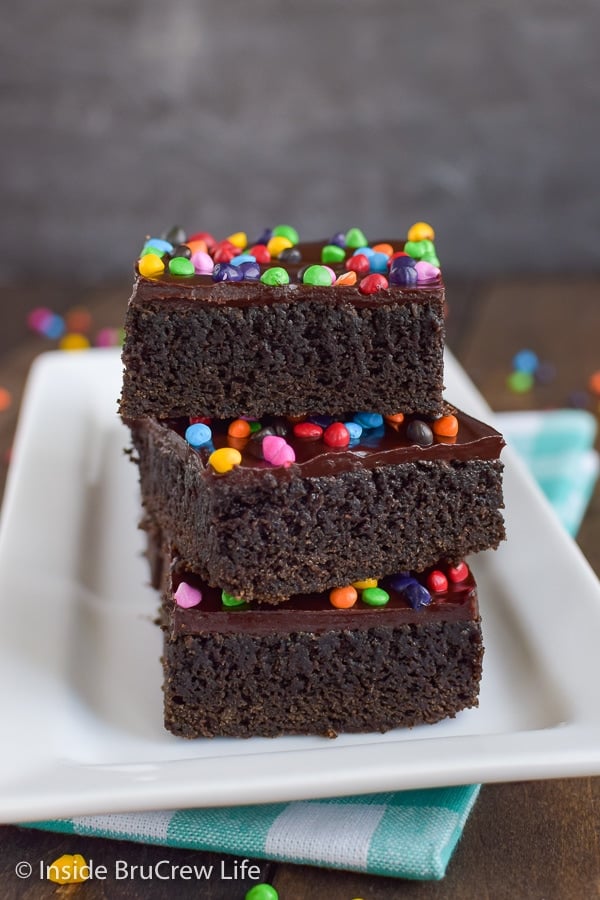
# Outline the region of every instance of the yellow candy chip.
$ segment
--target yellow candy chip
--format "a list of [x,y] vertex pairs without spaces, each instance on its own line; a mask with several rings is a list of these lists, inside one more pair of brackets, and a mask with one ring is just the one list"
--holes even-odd
[[222,474],[232,470],[236,466],[240,464],[242,460],[241,454],[237,449],[229,447],[224,447],[213,451],[209,458],[209,463],[218,473]]
[[294,245],[288,238],[281,236],[275,236],[270,239],[267,244],[267,248],[272,258],[277,258],[284,249],[290,248]]
[[138,269],[141,275],[149,278],[154,277],[163,273],[165,269],[165,266],[160,256],[152,253],[148,253],[142,257],[138,262]]
[[371,588],[374,588],[378,586],[378,580],[373,578],[371,579],[366,579],[359,581],[352,582],[352,586],[359,590],[363,590]]
[[79,854],[64,854],[47,867],[47,879],[58,884],[80,883],[89,879],[90,875],[90,867],[83,856]]
[[59,343],[59,349],[66,351],[78,351],[88,349],[90,346],[90,341],[86,336],[78,333],[68,333],[62,337]]
[[407,240],[416,242],[423,240],[429,240],[433,241],[435,237],[434,229],[427,223],[423,222],[417,222],[412,225],[407,234]]
[[228,241],[237,247],[241,250],[243,250],[247,247],[248,243],[247,234],[243,232],[237,232],[228,236],[226,239]]

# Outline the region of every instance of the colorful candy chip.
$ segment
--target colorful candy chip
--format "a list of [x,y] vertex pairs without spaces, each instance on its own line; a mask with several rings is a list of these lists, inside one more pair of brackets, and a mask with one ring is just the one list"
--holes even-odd
[[361,599],[365,604],[376,607],[386,606],[390,599],[390,596],[388,592],[378,587],[364,589],[361,594]]
[[282,267],[273,267],[268,269],[261,275],[260,279],[261,283],[273,286],[287,285],[290,280],[287,270]]
[[295,454],[294,450],[283,437],[276,435],[266,435],[262,441],[262,450],[264,459],[272,465],[277,466],[288,466],[295,462]]
[[426,587],[415,580],[406,586],[402,592],[404,598],[413,609],[417,610],[422,607],[430,604],[432,600],[431,594]]
[[450,566],[447,571],[448,579],[453,583],[461,583],[469,576],[469,570],[467,565],[463,560],[456,566]]
[[247,602],[243,598],[239,598],[223,590],[221,595],[221,599],[223,606],[232,609],[238,609],[247,608],[248,606]]
[[373,429],[381,427],[383,425],[384,419],[382,415],[376,412],[357,411],[353,417],[354,421],[360,425],[364,429]]
[[249,421],[239,418],[231,422],[228,427],[228,435],[239,438],[245,438],[250,436],[251,432],[251,427]]
[[186,609],[192,608],[200,604],[202,598],[202,594],[200,590],[190,585],[186,582],[182,581],[177,588],[173,596],[175,603],[180,607]]
[[194,275],[195,271],[194,263],[188,258],[184,256],[179,256],[172,258],[169,262],[169,273],[176,276],[189,276]]
[[293,247],[293,242],[289,240],[289,238],[282,236],[273,236],[267,243],[267,248],[272,258],[276,258],[285,249]]
[[272,230],[272,237],[280,238],[283,237],[289,241],[291,247],[299,243],[299,236],[297,230],[292,226],[284,224],[275,226]]
[[369,274],[359,282],[359,288],[360,292],[366,295],[371,295],[387,289],[389,286],[388,280],[383,274]]
[[353,227],[346,232],[345,239],[345,244],[347,248],[354,249],[366,246],[368,243],[364,234],[358,227]]
[[199,422],[197,423],[190,424],[185,433],[185,440],[195,449],[199,449],[203,447],[206,447],[212,444],[212,430],[207,424]]
[[427,577],[427,586],[430,591],[434,593],[440,593],[448,591],[448,580],[445,574],[440,570],[432,570]]
[[406,437],[410,442],[422,447],[430,446],[434,441],[432,428],[425,422],[419,419],[413,419],[406,427]]
[[375,578],[371,578],[367,579],[363,579],[352,583],[353,587],[354,587],[358,590],[363,590],[371,588],[376,588],[378,585],[378,580]]
[[321,262],[327,264],[336,264],[345,260],[346,253],[344,249],[336,245],[331,244],[323,246],[321,253]]
[[303,273],[302,278],[303,283],[318,286],[328,286],[332,284],[335,279],[335,276],[332,280],[331,271],[328,267],[321,265],[311,265],[306,268]]
[[240,250],[244,250],[248,245],[248,241],[246,233],[240,231],[230,235],[225,240],[232,244]]
[[407,236],[407,240],[410,242],[416,242],[424,240],[428,240],[433,241],[435,238],[435,233],[433,228],[428,223],[422,222],[417,222],[412,225],[408,231]]
[[321,438],[323,434],[323,428],[319,424],[307,421],[303,421],[295,424],[294,423],[293,432],[296,437],[305,440],[317,440]]
[[346,426],[340,422],[334,422],[326,428],[323,435],[323,439],[326,445],[333,448],[340,448],[347,447],[350,442],[350,434]]
[[348,609],[355,605],[358,598],[358,593],[355,587],[351,585],[343,587],[335,588],[330,591],[329,600],[332,606],[339,609]]
[[453,437],[457,435],[459,426],[458,420],[456,416],[450,413],[449,415],[443,416],[433,422],[431,427],[434,434],[438,436],[447,437]]
[[161,275],[165,270],[165,265],[161,257],[154,253],[146,253],[138,262],[138,272],[144,277],[151,278]]
[[209,458],[208,462],[217,473],[224,474],[232,470],[241,463],[242,459],[241,453],[237,449],[229,447],[223,447],[212,452]]

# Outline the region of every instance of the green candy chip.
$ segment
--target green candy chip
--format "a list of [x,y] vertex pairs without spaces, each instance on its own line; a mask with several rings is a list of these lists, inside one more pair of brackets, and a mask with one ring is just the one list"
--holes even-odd
[[390,599],[390,595],[383,589],[375,587],[376,588],[368,588],[362,591],[361,596],[361,600],[368,605],[377,607],[386,606]]
[[260,279],[261,283],[273,286],[288,284],[290,280],[288,272],[282,267],[273,267],[268,269],[261,275]]
[[245,600],[238,598],[223,590],[221,595],[221,599],[223,606],[233,609],[248,609],[248,604]]
[[299,234],[293,226],[282,224],[273,228],[272,233],[272,237],[282,237],[287,238],[295,246],[299,241]]
[[303,283],[308,284],[322,286],[330,286],[332,283],[332,277],[328,269],[321,265],[312,265],[306,269],[303,275]]
[[326,264],[343,262],[346,255],[344,249],[336,245],[327,245],[322,248],[321,255],[321,261]]
[[185,257],[174,257],[169,262],[169,272],[174,275],[181,276],[187,276],[194,275],[195,271],[194,265],[191,260]]
[[368,245],[368,242],[364,234],[361,229],[355,227],[348,230],[345,236],[345,243],[347,248],[354,250]]

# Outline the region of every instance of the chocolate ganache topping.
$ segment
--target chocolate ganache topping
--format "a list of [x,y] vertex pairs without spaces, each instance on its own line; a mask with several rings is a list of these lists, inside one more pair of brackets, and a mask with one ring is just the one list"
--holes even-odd
[[[212,433],[212,444],[195,450],[187,444],[187,452],[197,457],[200,465],[213,473],[208,461],[213,450],[232,446],[241,452],[241,462],[234,470],[214,477],[243,478],[268,472],[278,478],[327,476],[349,471],[406,463],[445,462],[498,459],[505,443],[501,434],[489,426],[447,404],[445,414],[456,418],[458,426],[457,435],[450,437],[432,435],[432,442],[427,446],[423,446],[410,439],[410,424],[418,421],[435,426],[435,420],[423,420],[415,416],[407,416],[399,426],[393,427],[385,421],[379,427],[363,430],[359,439],[345,447],[338,448],[327,446],[323,440],[299,438],[294,433],[294,424],[284,417],[267,416],[260,422],[261,430],[244,440],[228,435],[229,420],[212,420],[209,426]],[[264,430],[283,437],[293,450],[296,460],[288,466],[273,465],[260,457],[260,448],[255,446]],[[170,429],[184,440],[190,419],[166,419],[155,424],[158,429]],[[326,424],[323,416],[311,417]],[[356,414],[348,413],[348,420]]]
[[[214,631],[222,633],[251,633],[256,635],[305,632],[312,633],[343,629],[384,627],[389,628],[412,624],[477,620],[479,615],[475,580],[469,569],[467,576],[459,583],[449,582],[446,590],[431,594],[431,603],[413,609],[403,593],[392,586],[394,577],[382,579],[379,584],[389,595],[389,600],[384,607],[375,608],[358,599],[355,605],[348,609],[336,609],[330,603],[326,592],[293,596],[278,608],[267,604],[245,604],[233,609],[223,606],[220,590],[209,586],[194,573],[177,571],[171,574],[171,585],[165,597],[163,615],[164,625],[174,637],[186,634],[197,634]],[[173,595],[183,580],[201,594],[199,605],[184,610],[173,599]],[[412,577],[421,584],[426,584],[427,572]]]

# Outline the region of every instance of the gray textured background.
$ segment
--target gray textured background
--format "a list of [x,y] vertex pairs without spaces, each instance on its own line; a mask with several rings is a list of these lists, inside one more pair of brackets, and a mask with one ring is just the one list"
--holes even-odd
[[332,0],[279,3],[274,0],[146,0],[26,0],[3,8],[0,47],[2,215],[3,227],[0,279],[29,273],[94,279],[126,274],[143,236],[178,222],[191,229],[209,229],[221,237],[240,228],[256,236],[265,225],[290,222],[306,237],[318,237],[359,224],[370,237],[402,234],[414,219],[428,220],[438,229],[438,249],[446,271],[469,275],[520,272],[597,270],[599,257],[600,7],[598,0],[531,0],[427,2],[380,0]]

